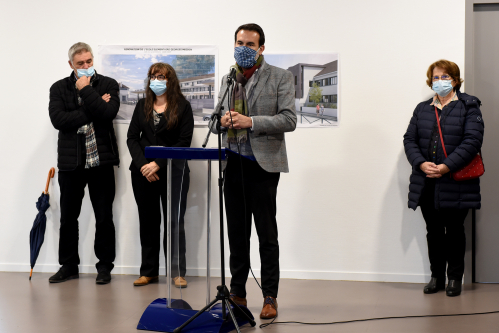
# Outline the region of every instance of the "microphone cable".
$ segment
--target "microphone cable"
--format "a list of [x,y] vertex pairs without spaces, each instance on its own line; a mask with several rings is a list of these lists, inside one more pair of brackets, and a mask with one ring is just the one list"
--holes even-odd
[[277,322],[273,321],[269,323],[260,324],[259,328],[264,328],[271,325],[282,324],[290,324],[313,325],[331,325],[351,323],[359,322],[376,321],[392,319],[398,319],[421,318],[449,317],[466,316],[470,316],[492,314],[498,314],[499,311],[490,311],[486,312],[463,313],[455,314],[446,314],[424,315],[420,315],[398,316],[382,317],[362,319],[349,320],[345,321],[325,322],[316,322],[318,323],[310,322],[289,321]]

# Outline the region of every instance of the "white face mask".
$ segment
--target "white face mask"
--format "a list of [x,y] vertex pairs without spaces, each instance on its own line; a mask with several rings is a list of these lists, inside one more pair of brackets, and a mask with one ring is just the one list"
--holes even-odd
[[[88,77],[92,77],[94,75],[95,71],[93,66],[92,66],[87,69],[76,69],[78,77],[79,78],[80,78],[84,76]],[[74,69],[74,64],[73,67]]]
[[453,88],[452,84],[452,80],[440,80],[433,82],[432,88],[439,96],[444,97],[448,95],[452,90]]
[[167,88],[167,82],[166,80],[160,81],[156,79],[154,80],[150,80],[150,84],[149,86],[156,96],[160,96],[164,94],[166,92]]

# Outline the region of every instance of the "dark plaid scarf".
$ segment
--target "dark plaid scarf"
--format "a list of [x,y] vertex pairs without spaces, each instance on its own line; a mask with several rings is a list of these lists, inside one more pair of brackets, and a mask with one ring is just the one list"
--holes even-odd
[[[248,69],[244,69],[237,64],[231,67],[236,68],[236,82],[233,89],[230,104],[230,111],[235,111],[244,116],[248,116],[248,110],[247,95],[245,87],[248,81],[257,69],[260,67],[263,60],[263,56],[260,56],[254,66]],[[248,138],[248,131],[247,127],[242,129],[228,129],[228,143],[245,143]]]

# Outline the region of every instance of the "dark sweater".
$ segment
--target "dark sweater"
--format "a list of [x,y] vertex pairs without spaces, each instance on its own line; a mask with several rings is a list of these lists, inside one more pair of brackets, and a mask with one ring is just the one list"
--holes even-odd
[[[119,165],[119,156],[113,124],[113,120],[118,112],[120,104],[119,99],[119,87],[117,82],[113,79],[99,74],[93,79],[92,86],[86,86],[79,93],[84,103],[81,107],[78,103],[77,94],[75,85],[76,79],[72,71],[70,76],[54,83],[50,89],[49,116],[55,129],[59,130],[58,141],[58,169],[63,170],[73,170],[80,166],[85,164],[86,153],[85,148],[85,134],[76,134],[80,126],[93,122],[94,126],[100,166],[111,165]],[[111,95],[110,102],[105,102],[101,96],[107,93]]]
[[[178,121],[175,127],[171,129],[167,129],[167,116],[162,117],[157,127],[155,127],[153,117],[147,122],[144,111],[145,99],[141,99],[136,105],[128,131],[127,138],[127,143],[132,159],[130,170],[135,172],[139,172],[142,166],[152,161],[156,162],[160,168],[166,167],[167,159],[146,159],[144,153],[145,147],[150,146],[181,147],[190,147],[194,128],[194,120],[192,110],[190,103],[186,100],[179,101],[178,106]],[[164,114],[169,114],[167,109]]]

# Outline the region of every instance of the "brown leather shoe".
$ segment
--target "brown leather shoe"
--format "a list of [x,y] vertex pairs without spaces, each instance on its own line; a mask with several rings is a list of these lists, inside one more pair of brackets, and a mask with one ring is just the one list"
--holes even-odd
[[186,288],[188,284],[184,277],[176,276],[178,277],[176,277],[172,279],[175,286],[175,287],[180,288]]
[[270,296],[266,296],[264,299],[263,308],[261,313],[260,316],[261,319],[271,319],[276,317],[277,315],[277,308],[278,306],[276,298]]
[[236,305],[237,304],[239,306],[243,306],[247,307],[247,299],[245,298],[239,297],[234,294],[231,293],[230,295],[230,299],[232,299]]
[[151,277],[141,276],[136,280],[134,282],[134,286],[143,286],[158,281],[158,276],[154,277]]

